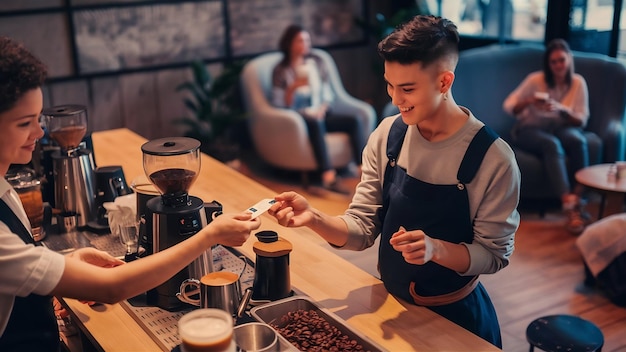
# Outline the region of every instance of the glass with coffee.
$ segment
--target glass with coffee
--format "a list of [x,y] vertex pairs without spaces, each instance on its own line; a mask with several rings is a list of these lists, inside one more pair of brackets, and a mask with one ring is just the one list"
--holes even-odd
[[219,309],[209,308],[197,309],[186,314],[178,320],[178,332],[181,343],[180,347],[183,352],[232,352],[236,351],[236,345],[233,336],[233,329],[234,323],[231,315],[227,312]]
[[41,189],[41,182],[36,177],[34,170],[25,168],[13,171],[7,173],[6,178],[18,194],[22,203],[27,216],[31,224],[33,235],[36,240],[41,240],[45,235],[42,228],[44,215],[44,208]]

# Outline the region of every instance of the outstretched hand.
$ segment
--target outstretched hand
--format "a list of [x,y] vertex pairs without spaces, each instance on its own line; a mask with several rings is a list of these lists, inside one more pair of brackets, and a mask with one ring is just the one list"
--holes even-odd
[[251,232],[252,231],[259,228],[261,224],[261,220],[259,218],[251,219],[251,214],[246,212],[242,213],[230,214],[222,214],[216,217],[205,229],[212,232],[216,243],[231,247],[237,247],[243,245],[249,237]]
[[285,192],[278,195],[274,198],[277,202],[268,210],[268,213],[276,218],[279,224],[286,227],[296,227],[305,226],[313,220],[313,214],[307,200],[301,195],[292,191]]
[[92,247],[85,247],[76,250],[73,252],[67,255],[67,257],[74,258],[87,263],[101,267],[109,268],[121,265],[125,263],[123,260],[116,258],[105,252]]

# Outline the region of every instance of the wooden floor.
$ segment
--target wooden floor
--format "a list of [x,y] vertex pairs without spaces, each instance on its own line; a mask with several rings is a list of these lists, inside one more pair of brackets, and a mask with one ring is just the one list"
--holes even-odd
[[[541,316],[556,314],[573,314],[594,322],[602,331],[605,339],[604,352],[626,351],[626,309],[614,305],[599,293],[585,288],[582,283],[584,277],[581,257],[575,245],[575,237],[563,229],[563,218],[557,213],[548,213],[543,219],[533,213],[522,213],[522,221],[516,237],[516,248],[508,267],[495,274],[481,276],[481,280],[489,292],[498,314],[503,336],[503,350],[513,352],[528,351],[529,346],[525,339],[525,329],[531,321]],[[248,157],[240,167],[240,171],[277,192],[294,190],[306,196],[314,207],[321,209],[330,214],[340,214],[349,205],[350,197],[330,193],[316,187],[302,188],[299,175],[280,172],[262,165]],[[372,247],[368,250],[361,252],[334,250],[340,255],[376,276],[376,248]],[[346,183],[353,188],[358,181],[353,178],[346,178]]]

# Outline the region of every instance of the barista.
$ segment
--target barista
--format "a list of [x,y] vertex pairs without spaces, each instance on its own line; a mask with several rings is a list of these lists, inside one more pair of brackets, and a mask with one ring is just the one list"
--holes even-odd
[[383,120],[371,135],[363,153],[363,172],[351,204],[342,216],[330,216],[312,207],[304,197],[294,192],[286,192],[276,196],[276,203],[269,211],[283,226],[308,226],[332,245],[343,249],[362,250],[373,245],[380,235],[379,269],[384,286],[392,295],[417,305],[424,306],[501,348],[501,336],[495,310],[484,287],[478,281],[479,274],[497,272],[508,264],[513,248],[515,232],[519,223],[519,215],[516,209],[519,196],[520,175],[512,150],[465,107],[457,105],[452,95],[454,72],[458,58],[458,32],[454,23],[440,17],[420,15],[398,28],[378,44],[378,52],[384,60],[387,91],[401,113]]
[[251,220],[251,214],[222,214],[194,236],[174,246],[150,256],[127,264],[101,251],[91,248],[80,249],[67,256],[51,251],[33,240],[28,219],[17,194],[4,178],[11,164],[25,164],[29,162],[38,139],[44,135],[38,120],[44,104],[41,87],[46,77],[46,69],[42,62],[35,57],[20,44],[6,37],[0,37],[0,175],[0,259],[2,265],[0,279],[0,351],[57,351],[59,342],[58,329],[53,311],[52,296],[76,298],[80,300],[113,303],[139,294],[164,282],[213,245],[240,246],[248,239],[250,232],[260,227],[260,219]]

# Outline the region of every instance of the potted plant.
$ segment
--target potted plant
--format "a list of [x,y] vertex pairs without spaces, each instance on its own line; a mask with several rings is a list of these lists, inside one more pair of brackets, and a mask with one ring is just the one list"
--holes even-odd
[[193,80],[181,84],[176,88],[177,92],[187,91],[189,94],[184,99],[185,105],[191,114],[175,120],[174,123],[186,125],[187,129],[185,136],[197,139],[202,143],[201,151],[223,162],[228,163],[238,159],[239,155],[239,146],[234,135],[234,127],[246,117],[245,113],[241,108],[238,86],[239,78],[244,62],[237,62],[226,65],[220,74],[213,78],[203,62],[195,61],[190,64],[193,74]]

